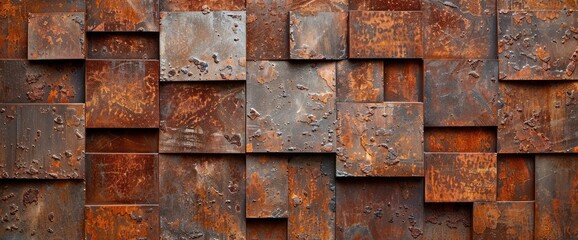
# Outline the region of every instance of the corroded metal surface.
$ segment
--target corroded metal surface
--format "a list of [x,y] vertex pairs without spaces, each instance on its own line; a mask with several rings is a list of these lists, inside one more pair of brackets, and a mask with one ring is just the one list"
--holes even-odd
[[87,43],[88,47],[87,56],[88,59],[159,59],[159,44],[158,33],[98,33],[94,32],[87,35],[88,42]]
[[384,84],[384,65],[382,61],[366,60],[345,60],[337,63],[337,72],[336,79],[337,91],[336,101],[341,102],[383,102],[384,98],[384,92],[383,88]]
[[497,0],[498,9],[503,10],[563,10],[567,9],[572,10],[578,10],[578,1],[574,0]]
[[462,127],[458,128],[450,127],[429,127],[424,129],[424,150],[427,152],[489,152],[487,153],[496,152],[497,138],[496,128],[487,127]]
[[423,240],[468,240],[472,239],[471,233],[472,223],[472,204],[450,203],[430,203],[425,204],[424,217],[424,231]]
[[246,240],[254,240],[273,239],[280,240],[287,239],[287,219],[248,219],[246,225],[247,230]]
[[499,155],[497,168],[498,172],[497,185],[497,201],[530,201],[534,200],[534,194],[535,172],[534,155]]
[[473,204],[473,239],[478,240],[482,240],[486,239],[490,240],[497,239],[533,239],[534,235],[534,202],[477,202]]
[[246,187],[246,218],[286,218],[288,215],[288,157],[284,155],[251,154],[246,156],[246,174],[247,178]]
[[159,211],[158,206],[127,206],[118,206],[87,206],[85,209],[85,236],[87,240],[96,239],[159,239]]
[[350,10],[375,11],[417,11],[421,10],[421,0],[350,0],[349,5]]
[[345,59],[347,56],[347,26],[348,14],[341,12],[318,12],[314,13],[290,12],[289,17],[289,35],[290,59]]
[[245,0],[159,0],[160,6],[161,11],[173,12],[184,11],[205,11],[209,10],[216,11],[238,11],[245,10]]
[[66,59],[84,59],[86,50],[85,33],[85,13],[70,13],[30,13],[28,19],[28,59],[33,60]]
[[247,0],[247,59],[252,60],[282,60],[289,59],[289,13],[290,7],[289,0]]
[[154,32],[159,31],[159,0],[126,0],[122,1],[110,0],[87,0],[87,6],[86,27],[87,31],[121,31],[125,32],[130,31],[140,31],[138,32],[150,31]]
[[291,7],[291,11],[314,12],[344,12],[348,10],[348,0],[285,0],[290,3]]
[[159,133],[159,129],[86,129],[86,152],[126,153],[153,153],[158,152]]
[[384,70],[385,81],[384,85],[385,89],[385,101],[404,102],[423,102],[423,61],[411,59],[409,60],[389,60],[385,62]]

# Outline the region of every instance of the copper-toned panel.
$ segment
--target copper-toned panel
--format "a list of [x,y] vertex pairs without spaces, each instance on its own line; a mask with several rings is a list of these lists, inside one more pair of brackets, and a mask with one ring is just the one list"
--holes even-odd
[[85,17],[84,13],[72,12],[67,13],[30,13],[28,19],[28,59],[33,60],[66,59],[84,59],[86,46],[85,39],[85,24],[84,26]]
[[154,32],[159,31],[159,0],[125,0],[121,1],[113,0],[87,0],[87,6],[86,27],[87,31],[105,31],[109,32],[114,31],[121,31],[125,32],[129,31],[150,32],[150,31]]
[[444,127],[446,128],[438,127],[429,128],[425,128],[424,135],[424,148],[426,152],[485,152],[489,153],[496,152],[497,138],[497,130],[493,127]]
[[118,206],[89,206],[85,207],[85,232],[87,240],[95,239],[159,239],[159,210],[157,206]]
[[286,218],[288,215],[288,157],[284,155],[247,154],[246,165],[246,174],[247,178],[246,187],[246,218]]
[[249,240],[259,240],[268,239],[283,240],[287,239],[287,219],[248,219],[246,225],[247,236],[246,239]]
[[534,202],[477,202],[473,204],[473,239],[477,240],[512,239],[534,239]]
[[126,153],[151,153],[158,152],[159,133],[159,129],[87,129],[86,148],[86,152]]
[[159,37],[158,33],[94,33],[87,33],[88,45],[87,59],[159,59]]
[[385,90],[384,96],[385,101],[404,102],[423,102],[423,60],[391,60],[385,62],[384,72],[385,70],[385,84],[384,82]]
[[288,26],[289,22],[289,0],[247,0],[247,53],[247,59],[252,60],[282,60],[289,59],[289,30]]
[[337,62],[337,102],[384,102],[384,65],[382,61],[367,60],[367,61],[349,60]]
[[173,12],[182,11],[225,11],[238,11],[245,10],[245,0],[159,0],[160,6],[161,11]]
[[430,203],[425,205],[424,230],[423,240],[468,240],[472,239],[471,229],[472,225],[472,204],[448,203]]
[[497,168],[498,172],[497,187],[497,201],[530,201],[534,200],[534,184],[535,180],[534,155],[498,155],[498,164]]
[[578,1],[574,0],[498,0],[497,3],[498,9],[503,10],[567,10],[565,9],[574,10],[578,10]]
[[314,12],[346,12],[348,9],[348,0],[287,0],[291,6],[291,11]]
[[377,11],[417,11],[421,10],[421,0],[350,0],[349,5],[349,10]]
[[317,12],[313,13],[303,12],[290,12],[289,19],[289,33],[290,59],[345,59],[347,56],[347,26],[348,14],[343,12]]

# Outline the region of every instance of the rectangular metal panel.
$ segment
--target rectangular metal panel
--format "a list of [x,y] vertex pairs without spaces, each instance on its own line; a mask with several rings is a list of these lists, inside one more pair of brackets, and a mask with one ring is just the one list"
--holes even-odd
[[375,11],[417,11],[421,10],[421,0],[349,0],[349,10]]
[[574,0],[498,0],[497,5],[499,10],[514,10],[518,11],[527,10],[535,11],[548,10],[578,10],[578,1]]
[[125,32],[121,33],[107,33],[93,32],[87,34],[88,44],[87,58],[90,59],[159,59],[159,33],[129,33]]
[[472,204],[454,203],[430,203],[425,204],[424,231],[423,240],[468,240],[472,239]]
[[158,206],[126,205],[122,206],[118,205],[116,206],[89,206],[85,207],[85,232],[87,240],[96,239],[159,239],[159,211]]
[[346,12],[348,9],[348,0],[288,0],[291,5],[291,11],[314,12]]
[[287,239],[287,219],[247,219],[247,235],[246,240],[262,240],[266,239],[283,240]]
[[303,12],[295,12],[291,11],[289,15],[289,33],[290,59],[345,59],[347,56],[347,50],[348,14],[345,12],[317,12],[313,13]]
[[289,20],[290,0],[248,0],[247,3],[247,57],[248,60],[284,60],[289,59],[289,27],[288,29]]
[[78,12],[64,12],[60,13],[30,13],[28,19],[28,60],[71,59],[84,59],[86,54],[85,29],[85,14]]
[[403,60],[397,59],[399,60],[389,60],[385,62],[384,70],[385,81],[384,85],[385,89],[385,101],[404,102],[423,102],[423,60],[417,60],[413,59]]
[[284,155],[260,154],[251,154],[246,156],[246,174],[247,178],[246,189],[246,218],[286,218],[288,215],[288,156]]
[[425,152],[485,152],[489,153],[496,152],[497,138],[497,131],[495,127],[458,127],[460,128],[452,127],[426,127],[424,133],[424,146]]
[[148,32],[150,31],[155,32],[159,31],[159,0],[125,0],[121,1],[111,0],[87,0],[87,6],[86,27],[87,31],[120,31],[125,32],[129,31]]
[[497,187],[497,201],[530,201],[534,200],[534,195],[535,191],[534,187],[535,179],[535,172],[534,155],[498,155],[498,164],[497,168],[498,172]]
[[161,11],[173,12],[184,11],[210,11],[208,10],[217,11],[222,11],[226,10],[231,11],[240,11],[245,10],[245,0],[160,0],[160,7]]
[[337,91],[336,101],[341,102],[384,102],[384,65],[382,61],[370,60],[345,60],[337,62],[337,74],[336,78],[337,82]]
[[159,134],[159,129],[87,129],[86,148],[86,152],[124,153],[154,153],[158,152]]
[[534,202],[477,202],[473,204],[473,239],[477,240],[512,239],[534,239]]

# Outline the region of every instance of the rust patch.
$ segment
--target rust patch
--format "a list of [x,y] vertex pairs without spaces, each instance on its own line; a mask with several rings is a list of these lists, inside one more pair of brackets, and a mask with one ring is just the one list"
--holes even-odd
[[383,89],[384,83],[384,65],[382,61],[366,60],[359,61],[355,60],[345,60],[337,63],[337,95],[336,100],[339,102],[384,102],[384,93]]
[[246,189],[246,218],[286,218],[288,214],[288,156],[279,155],[252,154],[247,156],[246,163],[246,174],[247,178]]
[[104,31],[108,32],[113,31],[140,31],[138,32],[150,31],[155,32],[159,31],[159,0],[126,0],[122,1],[110,0],[87,0],[87,14],[86,18],[87,26],[86,25],[87,31]]
[[497,198],[498,201],[530,201],[534,200],[534,187],[535,177],[534,156],[530,155],[498,155],[498,161]]
[[384,96],[385,101],[404,102],[423,102],[423,65],[423,60],[401,60],[389,60],[385,62],[384,70],[385,72],[385,91]]
[[30,13],[28,19],[28,60],[71,59],[84,59],[86,50],[85,33],[85,13]]
[[424,148],[426,152],[482,152],[491,153],[496,152],[497,140],[497,131],[495,127],[461,127],[457,128],[453,127],[426,127],[424,133],[425,134],[424,141]]
[[318,12],[313,14],[298,12],[290,12],[289,17],[289,33],[290,59],[345,59],[347,56],[347,24],[348,14],[341,12]]
[[534,235],[534,202],[477,202],[473,204],[473,239],[480,240],[489,239],[533,239]]
[[144,206],[140,205],[126,206],[120,206],[89,206],[85,207],[85,225],[86,239],[159,239],[159,210],[157,206]]
[[290,1],[286,0],[247,0],[247,53],[247,59],[252,60],[285,60],[289,59],[289,30],[288,26],[289,22]]

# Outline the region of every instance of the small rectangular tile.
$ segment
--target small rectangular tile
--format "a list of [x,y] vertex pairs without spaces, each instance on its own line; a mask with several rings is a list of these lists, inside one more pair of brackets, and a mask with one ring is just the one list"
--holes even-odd
[[116,31],[125,32],[135,31],[142,32],[159,32],[159,0],[126,0],[122,1],[110,0],[87,0],[87,6],[86,27],[87,31],[99,31],[112,32]]
[[80,12],[63,12],[61,13],[31,13],[28,18],[28,60],[35,60],[75,59],[84,59],[86,55],[85,26],[85,14]]
[[497,5],[499,10],[510,10],[521,11],[528,10],[533,11],[556,10],[578,10],[578,1],[574,0],[498,0]]
[[289,33],[290,59],[329,59],[327,60],[344,59],[347,57],[347,26],[348,14],[343,12],[317,12],[313,13],[297,12],[292,11],[289,15]]
[[247,60],[285,60],[289,59],[289,21],[290,1],[286,0],[247,0],[247,49]]
[[345,60],[337,62],[337,73],[336,78],[337,84],[336,95],[336,101],[341,102],[384,102],[384,66],[383,61],[369,60]]
[[124,32],[120,33],[98,32],[92,32],[87,34],[88,43],[87,44],[87,59],[159,59],[159,33],[150,33],[140,32],[136,33]]
[[425,203],[424,220],[424,231],[423,240],[472,240],[472,204],[466,203]]
[[119,205],[113,206],[89,206],[85,207],[85,229],[86,239],[159,239],[159,211],[158,206],[126,205],[124,206]]
[[246,187],[246,218],[286,218],[288,215],[288,156],[282,155],[251,154],[246,156],[246,174],[247,178]]
[[384,88],[385,86],[384,97],[385,101],[402,102],[423,102],[423,60],[413,59],[402,60],[398,59],[396,60],[386,60],[384,65],[385,79]]
[[159,129],[87,129],[86,148],[86,152],[120,153],[157,153],[159,144]]
[[[208,10],[217,11],[240,11],[245,10],[245,4],[246,0],[159,0],[160,4],[160,11],[175,12],[198,11]],[[251,1],[253,0],[247,0],[247,6]]]
[[473,239],[475,240],[510,239],[534,239],[534,202],[500,202],[477,202],[473,204]]
[[421,10],[421,0],[349,0],[349,10],[375,11],[417,11]]
[[425,152],[479,152],[492,153],[496,152],[497,140],[497,129],[494,127],[426,127],[424,131],[424,146]]
[[534,187],[535,179],[535,172],[534,155],[520,155],[500,154],[498,157],[498,163],[497,168],[498,172],[497,187],[497,201],[533,201],[535,191]]
[[287,219],[247,219],[247,235],[246,240],[259,240],[268,239],[283,240],[287,239]]

